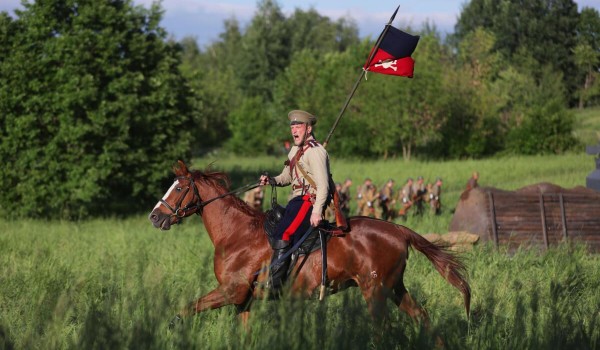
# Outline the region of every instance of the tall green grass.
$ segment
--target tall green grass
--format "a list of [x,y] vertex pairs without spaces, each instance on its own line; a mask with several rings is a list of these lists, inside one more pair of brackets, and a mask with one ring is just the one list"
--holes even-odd
[[595,107],[593,108],[587,108],[583,110],[574,109],[576,120],[573,135],[585,145],[597,145],[600,141],[600,107]]
[[[239,324],[233,306],[206,312],[186,320],[171,332],[167,326],[172,316],[195,297],[205,294],[216,286],[212,271],[212,246],[198,219],[193,217],[185,224],[164,232],[153,229],[144,217],[118,221],[108,219],[79,223],[23,221],[0,223],[3,234],[0,241],[0,348],[33,349],[83,349],[104,348],[163,349],[253,349],[276,348],[306,349],[427,348],[435,346],[434,337],[391,305],[388,320],[380,329],[372,323],[360,294],[356,289],[327,297],[326,301],[285,299],[278,302],[255,301],[250,322],[251,331],[247,334]],[[600,260],[579,247],[560,246],[542,254],[534,251],[519,251],[511,255],[483,246],[463,255],[468,267],[473,295],[471,321],[466,318],[460,293],[448,285],[423,256],[416,252],[411,255],[405,278],[408,290],[429,312],[434,333],[440,335],[448,348],[496,349],[501,348],[537,349],[549,348],[597,348],[600,337]]]
[[[373,324],[359,291],[355,289],[327,297],[325,301],[284,299],[277,302],[255,301],[248,333],[240,326],[232,306],[208,311],[186,320],[172,331],[167,330],[169,321],[183,306],[216,287],[212,261],[212,245],[198,217],[194,216],[165,232],[154,229],[145,217],[135,217],[123,220],[111,218],[77,222],[21,220],[0,222],[0,349],[92,349],[96,348],[167,349],[253,349],[276,348],[307,349],[394,349],[435,347],[434,336],[391,306],[387,323],[380,327]],[[415,299],[429,311],[433,333],[439,334],[449,349],[496,349],[500,348],[543,349],[569,348],[594,349],[600,346],[600,258],[579,246],[562,245],[543,252],[524,250],[508,253],[481,246],[463,254],[469,273],[473,296],[471,320],[466,317],[460,293],[443,280],[426,258],[417,252],[411,254],[405,276],[406,286]],[[432,163],[392,161],[355,163],[347,160],[334,160],[332,166],[337,178],[370,176],[379,183],[394,173],[398,176],[444,176],[446,211],[439,217],[410,217],[406,224],[419,232],[444,232],[451,217],[450,211],[472,168],[481,171],[481,184],[511,189],[539,181],[548,181],[567,187],[583,184],[592,162],[589,156],[572,155],[557,157],[506,158],[498,160]],[[262,160],[222,159],[217,165],[231,173],[235,186],[255,180],[257,171],[279,169],[279,159],[266,158]],[[200,169],[207,163],[203,158],[192,164]],[[149,211],[155,203],[148,203]]]

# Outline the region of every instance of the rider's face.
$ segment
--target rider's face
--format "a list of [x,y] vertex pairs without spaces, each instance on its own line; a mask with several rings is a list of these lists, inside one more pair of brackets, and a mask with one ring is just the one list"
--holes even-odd
[[294,142],[295,146],[299,146],[303,144],[306,138],[310,133],[312,129],[312,126],[308,126],[307,124],[302,123],[300,124],[294,124],[290,126],[291,132]]

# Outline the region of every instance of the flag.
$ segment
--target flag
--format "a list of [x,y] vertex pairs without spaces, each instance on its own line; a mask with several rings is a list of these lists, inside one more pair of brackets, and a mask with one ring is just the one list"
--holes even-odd
[[382,40],[373,58],[365,64],[364,69],[367,71],[385,74],[401,76],[412,78],[414,69],[414,61],[411,56],[415,49],[420,38],[404,32],[390,25]]

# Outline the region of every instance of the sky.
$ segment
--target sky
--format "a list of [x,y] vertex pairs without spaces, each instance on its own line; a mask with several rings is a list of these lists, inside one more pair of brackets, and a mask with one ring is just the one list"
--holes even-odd
[[[400,27],[409,25],[417,29],[426,21],[434,24],[441,33],[451,33],[463,6],[469,0],[417,0],[409,1],[367,0],[310,0],[306,1],[294,0],[277,0],[285,15],[291,15],[296,8],[307,10],[312,7],[319,13],[334,20],[343,17],[347,17],[353,19],[357,25],[360,37],[377,37],[399,4],[400,8],[393,25]],[[236,18],[243,28],[249,23],[255,12],[257,0],[162,0],[162,6],[165,11],[161,25],[171,34],[174,39],[179,40],[187,36],[195,37],[201,46],[205,46],[218,39],[219,34],[224,30],[223,22],[227,19]],[[20,7],[21,0],[0,0],[0,11],[6,11],[13,15],[13,10]],[[575,0],[580,11],[583,7],[592,7],[600,10],[600,0]],[[153,0],[133,0],[135,4],[149,7]]]

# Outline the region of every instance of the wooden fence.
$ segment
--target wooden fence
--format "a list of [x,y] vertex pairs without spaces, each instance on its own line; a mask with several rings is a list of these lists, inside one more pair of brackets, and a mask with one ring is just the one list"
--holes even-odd
[[493,188],[477,188],[462,194],[450,226],[450,231],[464,230],[480,235],[481,239],[492,241],[496,245],[507,245],[511,248],[527,245],[541,246],[547,248],[565,241],[582,241],[587,243],[592,251],[600,252],[600,192],[586,189],[581,187],[569,190],[550,184],[537,184],[513,192],[500,190]]

